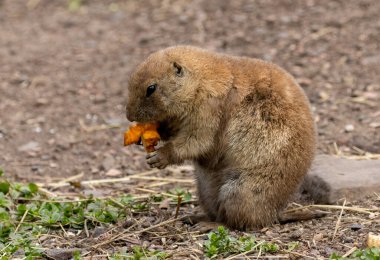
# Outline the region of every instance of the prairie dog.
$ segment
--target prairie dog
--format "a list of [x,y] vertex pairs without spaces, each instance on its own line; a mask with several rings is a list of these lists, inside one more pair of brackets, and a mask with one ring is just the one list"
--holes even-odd
[[275,222],[290,196],[294,193],[310,167],[314,156],[316,143],[316,132],[312,115],[307,97],[291,75],[276,65],[257,59],[219,54],[188,46],[175,46],[153,53],[135,69],[129,80],[126,113],[129,121],[148,122],[157,122],[161,125],[158,130],[163,140],[163,146],[147,156],[147,163],[152,167],[163,168],[171,164],[179,164],[186,160],[192,161],[195,166],[199,201],[210,220],[223,223],[232,228],[241,229],[261,227]]

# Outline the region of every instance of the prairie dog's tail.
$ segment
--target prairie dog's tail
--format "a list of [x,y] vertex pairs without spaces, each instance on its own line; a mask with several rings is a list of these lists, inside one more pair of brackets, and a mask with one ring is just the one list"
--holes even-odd
[[330,204],[334,202],[330,201],[330,196],[329,196],[331,188],[330,187],[323,179],[318,176],[308,174],[305,177],[299,188],[299,193],[301,197],[303,200],[312,201],[315,203],[322,204]]

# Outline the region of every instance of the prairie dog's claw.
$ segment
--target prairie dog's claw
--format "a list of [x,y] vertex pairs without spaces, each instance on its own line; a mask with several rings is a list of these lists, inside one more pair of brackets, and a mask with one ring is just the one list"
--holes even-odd
[[161,154],[156,151],[150,153],[146,155],[147,162],[150,166],[152,168],[164,169],[169,163],[168,163],[167,159],[162,156]]

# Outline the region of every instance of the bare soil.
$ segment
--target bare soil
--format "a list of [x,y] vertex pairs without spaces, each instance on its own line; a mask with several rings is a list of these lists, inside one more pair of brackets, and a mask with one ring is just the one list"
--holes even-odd
[[[176,44],[189,44],[231,54],[260,58],[277,63],[294,75],[309,97],[315,114],[319,137],[318,153],[360,155],[367,153],[380,154],[380,1],[365,0],[249,1],[240,0],[232,1],[202,0],[190,1],[156,1],[84,0],[79,10],[70,10],[66,0],[0,0],[0,166],[16,181],[54,182],[83,173],[82,180],[129,176],[148,170],[141,147],[122,147],[123,133],[128,125],[124,111],[128,75],[136,64],[153,51]],[[289,241],[299,241],[298,256],[327,257],[334,251],[344,253],[354,246],[360,247],[369,231],[380,232],[380,220],[366,214],[346,212],[333,242],[332,238],[339,211],[334,211],[326,218],[284,225],[278,225],[256,232],[259,238],[285,243]],[[202,250],[197,243],[203,239],[202,228],[178,224],[174,227],[170,225],[160,227],[161,236],[173,234],[164,240],[151,233],[136,235],[135,240],[122,240],[105,245],[102,250],[108,251],[118,247],[145,243],[154,248],[169,250],[180,259],[202,255]],[[88,189],[103,196],[124,192],[145,196],[150,192],[164,192],[173,187],[183,187],[195,193],[192,183],[170,182],[134,179],[128,182]],[[163,209],[157,206],[157,211],[135,217],[144,224],[135,226],[142,229],[146,223],[156,224],[172,216],[175,211],[175,204]],[[192,179],[191,169],[180,170],[168,170],[149,175],[163,178]],[[380,207],[379,197],[375,195],[366,200],[347,204],[365,207]],[[74,238],[58,242],[67,246],[85,247],[97,242],[86,240],[76,244]],[[180,207],[180,216],[199,210],[195,202]],[[351,229],[353,222],[363,227],[356,231]],[[72,191],[78,193],[89,191],[85,189]],[[284,254],[293,257],[298,255]]]

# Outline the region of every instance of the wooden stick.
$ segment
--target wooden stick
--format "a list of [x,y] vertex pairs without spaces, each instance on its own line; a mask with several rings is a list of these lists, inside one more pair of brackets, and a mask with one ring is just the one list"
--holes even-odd
[[148,227],[144,229],[136,231],[133,233],[137,234],[145,232],[155,228],[169,224],[170,224],[176,221],[181,220],[187,217],[188,216],[184,216],[176,219],[170,219],[155,225],[150,227]]
[[[310,205],[304,206],[297,208],[286,210],[285,213],[288,213],[303,209],[309,208],[311,207],[315,208],[330,209],[342,209],[342,206],[338,205],[320,205],[316,204],[314,205]],[[374,213],[370,211],[380,211],[380,209],[379,208],[371,209],[367,208],[349,207],[345,206],[344,209],[347,210],[352,211],[369,214],[370,214]]]
[[[107,183],[121,182],[130,181],[131,179],[131,177],[138,176],[147,175],[159,172],[161,170],[157,169],[153,169],[148,171],[142,172],[132,175],[120,178],[112,178],[106,179],[92,180],[82,181],[81,184],[84,185],[91,184],[93,185]],[[67,182],[64,183],[60,182],[57,183],[49,183],[45,184],[41,183],[36,184],[41,187],[56,187],[54,188],[68,186],[71,184]]]
[[357,246],[356,248],[355,246],[353,247],[342,256],[344,258],[350,256],[353,252],[357,250]]
[[344,207],[346,203],[346,199],[345,199],[342,206],[340,214],[337,220],[333,235],[332,240],[330,241],[334,241],[336,234],[340,224],[342,215],[344,210]]
[[175,216],[174,218],[177,219],[180,207],[182,200],[182,196],[181,198],[180,194],[178,194],[178,197],[176,209]]
[[130,176],[131,179],[135,179],[150,180],[155,180],[169,182],[186,183],[194,183],[194,180],[190,179],[184,179],[168,178],[158,177],[140,176]]
[[16,234],[21,225],[25,219],[25,218],[29,211],[29,209],[27,209],[24,213],[21,220],[20,221],[16,228],[14,232],[14,234]]

